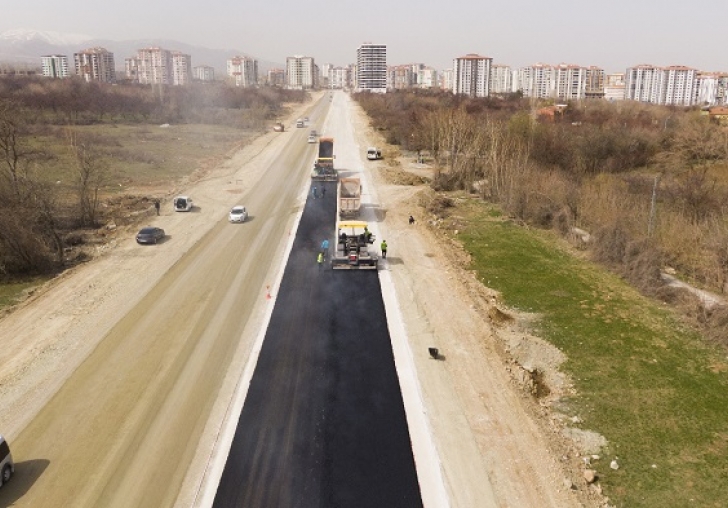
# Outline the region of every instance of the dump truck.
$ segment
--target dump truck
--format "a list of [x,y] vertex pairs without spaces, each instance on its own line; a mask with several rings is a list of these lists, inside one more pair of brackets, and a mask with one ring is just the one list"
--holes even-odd
[[334,161],[335,157],[333,151],[333,146],[334,142],[333,138],[321,137],[319,140],[318,156],[314,162],[312,174],[312,180],[327,181],[336,181],[338,178],[338,174],[334,167]]
[[359,178],[349,177],[339,179],[338,191],[339,209],[339,214],[340,218],[354,218],[358,217],[361,204],[361,183]]
[[332,258],[332,269],[372,269],[376,270],[378,266],[378,256],[375,250],[371,246],[374,242],[375,238],[368,228],[368,223],[364,221],[342,221],[338,223],[337,243]]

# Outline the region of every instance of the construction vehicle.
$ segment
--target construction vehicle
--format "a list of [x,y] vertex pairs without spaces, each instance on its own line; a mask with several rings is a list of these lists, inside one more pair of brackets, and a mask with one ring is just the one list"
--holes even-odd
[[368,229],[368,224],[364,221],[343,221],[338,224],[337,242],[336,248],[332,257],[332,269],[372,269],[376,270],[378,266],[378,255],[370,246],[374,243],[375,237]]
[[350,219],[358,217],[361,204],[361,183],[359,178],[348,177],[339,179],[338,191],[339,209],[339,215],[341,219],[346,218]]
[[378,160],[382,158],[381,150],[375,147],[369,147],[367,150],[367,159],[370,160]]
[[312,180],[325,181],[338,181],[338,174],[334,167],[334,161],[333,146],[334,142],[333,138],[321,137],[319,140],[319,145],[318,156],[314,163],[312,174]]

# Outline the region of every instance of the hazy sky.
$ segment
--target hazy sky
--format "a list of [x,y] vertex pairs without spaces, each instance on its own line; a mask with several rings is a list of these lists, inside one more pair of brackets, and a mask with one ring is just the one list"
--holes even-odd
[[569,0],[526,1],[502,0],[493,3],[481,0],[418,1],[408,0],[263,0],[253,1],[209,0],[119,0],[115,2],[92,0],[0,0],[0,31],[20,28],[82,34],[111,40],[170,39],[211,48],[239,50],[266,61],[285,62],[285,57],[297,54],[315,57],[316,63],[353,64],[357,46],[363,42],[386,43],[388,64],[423,63],[441,69],[451,67],[453,58],[471,52],[492,57],[494,62],[518,67],[536,63],[594,65],[602,67],[608,72],[623,71],[626,67],[642,63],[661,65],[685,65],[703,70],[728,70],[728,0],[679,1],[675,0],[614,0],[601,2]]

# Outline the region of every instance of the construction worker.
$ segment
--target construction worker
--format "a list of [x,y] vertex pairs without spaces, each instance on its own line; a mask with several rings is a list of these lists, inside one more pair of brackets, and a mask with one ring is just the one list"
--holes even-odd
[[317,190],[316,186],[313,186],[312,189],[312,195],[315,200],[317,197]]
[[323,264],[324,256],[322,252],[319,252],[317,258],[317,262],[320,270],[322,268]]
[[415,223],[415,219],[411,214],[409,217],[409,225],[413,225]]
[[383,240],[380,247],[383,259],[386,259],[387,255],[387,245],[386,240]]
[[325,197],[326,191],[326,187],[324,186],[323,185],[321,190],[322,198]]
[[155,198],[154,205],[156,211],[156,215],[159,216],[160,214],[160,202],[157,198],[156,200]]

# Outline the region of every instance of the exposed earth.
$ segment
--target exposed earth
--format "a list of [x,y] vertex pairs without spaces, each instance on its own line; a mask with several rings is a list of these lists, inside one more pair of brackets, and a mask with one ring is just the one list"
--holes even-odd
[[[175,214],[168,204],[157,219],[150,202],[146,220],[175,233],[169,241],[141,251],[132,238],[139,225],[119,227],[109,233],[109,242],[97,248],[95,259],[70,270],[38,290],[0,320],[0,401],[0,432],[9,439],[18,467],[15,479],[0,491],[0,505],[51,506],[73,501],[74,506],[92,506],[101,500],[108,506],[199,506],[199,493],[240,376],[261,327],[295,217],[296,208],[282,209],[269,218],[258,214],[271,206],[263,197],[282,185],[282,180],[270,177],[269,165],[287,141],[273,131],[258,138],[217,167],[185,184],[185,192],[194,197],[204,213]],[[522,330],[530,317],[517,315],[499,304],[498,297],[466,270],[467,257],[457,245],[429,224],[415,197],[424,186],[392,184],[401,170],[427,175],[428,168],[403,159],[398,170],[385,161],[363,162],[364,192],[377,206],[378,230],[389,245],[387,276],[393,281],[431,439],[435,446],[450,507],[535,507],[604,506],[598,483],[586,484],[583,457],[597,452],[601,437],[567,430],[570,422],[552,409],[551,404],[571,391],[570,383],[557,369],[564,359],[559,351]],[[235,350],[206,352],[227,361],[230,369],[215,374],[219,381],[218,399],[197,401],[205,408],[186,420],[178,414],[187,407],[174,402],[183,390],[197,390],[198,370],[182,368],[174,385],[149,394],[138,384],[159,382],[140,352],[124,341],[123,326],[137,327],[132,313],[145,303],[178,315],[201,313],[214,320],[217,307],[245,308],[244,324],[228,325],[242,338]],[[205,285],[210,279],[253,277],[255,283],[246,294],[218,302],[206,302],[206,294],[199,294],[200,307],[171,298],[159,285],[177,272],[181,283]],[[329,106],[344,117],[352,135],[336,134],[336,154],[355,151],[361,158],[367,146],[384,146],[358,106],[341,92]],[[254,188],[260,202],[248,207],[254,219],[244,226],[266,238],[243,237],[202,248],[199,240],[217,235],[228,209]],[[44,434],[40,419],[57,417],[46,412],[70,390],[89,390],[88,406],[57,408],[78,412],[55,435]],[[160,437],[192,429],[199,439],[180,452],[178,464],[164,461],[165,451],[154,446]],[[251,273],[231,272],[224,259],[251,247],[269,262]],[[126,458],[150,460],[175,477],[175,484],[153,495],[136,494],[155,491],[155,478]],[[190,250],[224,248],[216,266],[185,265],[179,260]],[[116,361],[99,370],[92,362],[117,334],[119,338]],[[286,125],[307,114],[314,120],[329,100],[317,94],[318,103],[296,107]],[[307,183],[305,177],[283,182],[291,188],[289,199],[300,207]],[[109,391],[131,399],[102,413],[93,403],[116,404]],[[66,459],[80,466],[78,471],[58,472],[55,468]],[[54,451],[70,443],[86,443],[63,455]],[[144,440],[126,443],[127,429],[134,429]],[[443,358],[433,361],[427,347],[438,347]],[[545,383],[549,394],[538,399],[533,394]],[[160,350],[161,369],[174,369]],[[134,396],[149,405],[143,411],[134,405]],[[195,278],[182,270],[210,270]],[[99,448],[111,451],[94,465]],[[76,427],[95,437],[87,443]],[[184,348],[170,339],[161,347]],[[437,502],[423,497],[424,506],[440,506]],[[137,447],[150,447],[146,454],[139,457]],[[414,225],[407,224],[410,213],[417,219]],[[170,194],[171,189],[159,189],[158,195]],[[169,287],[170,295],[185,288]],[[135,495],[118,497],[125,490]]]

